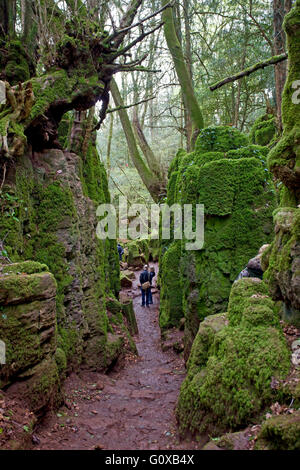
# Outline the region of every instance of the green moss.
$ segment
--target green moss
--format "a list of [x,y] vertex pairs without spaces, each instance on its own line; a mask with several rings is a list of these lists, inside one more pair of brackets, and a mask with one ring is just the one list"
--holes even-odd
[[[78,346],[80,343],[79,338],[79,334],[75,326],[69,325],[69,327],[65,328],[58,324],[58,338],[57,347],[62,350],[68,362],[70,362],[73,357],[78,350]],[[76,360],[77,364],[80,364],[82,357],[79,355],[77,355]]]
[[[24,328],[24,325],[21,320],[21,316],[25,314],[29,307],[23,305],[21,306],[16,306],[2,307],[0,313],[0,322],[1,340],[5,342],[6,346],[6,365],[1,368],[0,388],[10,383],[13,372],[10,367],[14,364],[15,373],[23,372],[30,365],[37,364],[42,358],[42,352],[40,347],[39,338],[35,331]],[[31,304],[29,309],[32,309]]]
[[264,299],[264,304],[267,303],[267,306],[272,308],[273,304],[271,300],[268,296],[269,292],[267,286],[261,280],[254,278],[245,278],[238,281],[234,282],[230,294],[228,309],[230,325],[235,326],[241,323],[244,313],[245,308],[251,306],[260,305],[262,299]]
[[181,244],[179,239],[169,246],[164,255],[161,268],[161,278],[162,282],[160,311],[159,322],[161,328],[166,328],[170,326],[177,326],[183,315],[182,310],[182,300],[181,289],[180,268]]
[[297,3],[286,16],[284,22],[284,28],[287,34],[287,45],[290,67],[282,98],[283,134],[282,138],[279,142],[271,151],[268,158],[268,163],[271,170],[277,178],[281,180],[293,195],[295,196],[297,205],[300,201],[299,180],[298,174],[300,165],[299,156],[300,118],[299,105],[294,96],[296,92],[294,85],[299,78],[300,70],[299,51],[300,53],[300,9]]
[[11,40],[2,46],[6,53],[1,55],[0,63],[2,71],[5,75],[5,79],[12,85],[16,85],[21,82],[22,83],[30,79],[30,73],[29,58],[24,49],[21,41],[17,40]]
[[[271,299],[263,293],[261,280],[258,284],[252,279],[245,279],[234,284],[229,306],[228,323],[225,316],[218,315],[205,320],[201,326],[194,342],[188,364],[188,374],[181,388],[177,409],[177,416],[182,434],[189,432],[199,434],[208,432],[213,435],[245,426],[253,419],[258,417],[276,398],[277,392],[270,386],[273,378],[283,379],[288,373],[290,366],[289,352],[277,318],[273,312]],[[232,317],[232,310],[237,310],[240,314]],[[250,303],[255,299],[256,305]],[[252,281],[251,287],[248,281]]]
[[33,261],[23,261],[25,262],[21,262],[7,265],[3,265],[1,268],[2,273],[11,274],[11,273],[18,274],[24,273],[29,274],[33,274],[38,273],[45,272],[49,271],[49,267],[44,264],[41,264],[37,262]]
[[243,134],[235,128],[227,126],[221,126],[217,127],[209,127],[201,131],[197,139],[195,148],[196,152],[202,152],[200,153],[211,152],[226,152],[226,151],[242,147],[247,146],[249,142],[247,136]]
[[49,407],[56,408],[62,401],[62,395],[60,387],[60,380],[57,365],[54,359],[49,359],[42,362],[35,371],[34,377],[27,382],[27,400],[29,401],[31,409],[35,412],[38,413],[44,412]]
[[0,277],[0,301],[4,304],[16,303],[16,304],[20,303],[20,299],[22,299],[26,302],[40,298],[44,298],[46,290],[55,296],[56,290],[56,284],[52,274],[47,274],[40,272],[42,273],[35,273],[31,275],[22,275],[17,274],[5,275]]
[[298,410],[292,414],[273,417],[264,422],[258,437],[255,449],[258,450],[262,448],[270,450],[300,450],[300,411]]
[[67,359],[65,353],[62,348],[57,347],[55,353],[55,360],[57,365],[58,371],[60,377],[63,378],[65,377],[65,372],[67,368]]
[[278,132],[276,125],[276,119],[274,115],[270,114],[266,114],[259,117],[255,122],[250,132],[250,139],[253,144],[257,144],[261,146],[267,146],[276,136]]
[[274,214],[274,218],[276,230],[276,237],[268,251],[268,258],[267,269],[264,275],[264,280],[268,285],[272,295],[275,300],[283,300],[284,304],[283,315],[285,320],[294,324],[300,324],[299,309],[299,297],[297,287],[299,276],[299,272],[295,268],[297,261],[297,248],[300,242],[300,211],[298,208],[288,207],[287,208],[281,207]]
[[[247,138],[235,129],[222,127],[203,130],[199,137],[199,144],[195,151],[189,154],[179,153],[169,171],[168,203],[191,204],[204,204],[205,218],[205,229],[204,246],[202,250],[189,252],[185,251],[185,239],[181,245],[181,253],[175,258],[178,263],[181,289],[178,289],[179,281],[171,276],[165,294],[161,298],[161,310],[163,317],[168,310],[177,318],[184,313],[186,319],[185,332],[186,359],[200,322],[208,315],[226,311],[229,294],[232,283],[240,272],[263,244],[270,241],[273,229],[272,212],[276,205],[276,195],[271,175],[266,166],[267,148],[255,145],[248,145]],[[177,309],[169,309],[171,286],[173,281],[177,304],[182,306],[177,314]],[[160,268],[162,268],[168,243],[162,245]],[[160,273],[162,288],[165,282],[164,268]],[[181,301],[176,298],[181,295]],[[235,148],[243,144],[243,147]]]

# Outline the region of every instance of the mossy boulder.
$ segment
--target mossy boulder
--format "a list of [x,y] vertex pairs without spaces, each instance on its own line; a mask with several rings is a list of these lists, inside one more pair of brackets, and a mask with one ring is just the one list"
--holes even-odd
[[18,274],[4,275],[0,276],[0,303],[3,305],[21,304],[34,301],[35,300],[41,300],[55,297],[56,293],[56,283],[52,273],[41,273],[35,273],[30,275],[24,274]]
[[259,117],[255,122],[251,129],[250,134],[250,139],[252,143],[257,145],[266,146],[271,143],[276,136],[278,132],[276,125],[276,117],[272,114],[266,114]]
[[[277,398],[279,392],[271,387],[271,383],[274,378],[282,379],[286,377],[290,368],[289,352],[271,300],[267,295],[262,281],[257,279],[242,279],[234,284],[230,298],[228,315],[208,317],[200,326],[189,357],[187,377],[182,385],[176,412],[181,433],[191,432],[195,434],[209,433],[215,435],[240,429],[256,418]],[[274,315],[270,317],[270,308]]]
[[300,450],[300,410],[296,410],[293,414],[276,416],[270,418],[263,423],[262,427],[257,439],[255,450]]
[[18,394],[24,397],[30,408],[36,415],[41,416],[50,409],[54,409],[61,405],[63,401],[63,397],[60,380],[58,367],[54,358],[48,358],[43,361],[34,368],[19,377],[28,379],[19,385],[17,384],[12,386],[12,389],[18,386]]
[[44,271],[44,266],[37,263],[29,265],[27,262],[28,271],[32,271],[34,265],[38,272],[30,274],[14,274],[23,268],[25,263],[16,264],[3,266],[2,274],[0,276],[0,339],[6,343],[6,363],[0,370],[0,387],[9,384],[18,376],[42,361],[49,355],[54,356],[56,345],[56,282],[52,274]]
[[123,271],[121,271],[120,276],[120,281],[121,287],[126,288],[128,288],[132,287],[132,279],[131,279],[128,277],[126,275]]
[[249,145],[248,138],[236,129],[223,126],[205,129],[199,135],[195,151],[190,154],[180,150],[169,168],[167,204],[204,204],[204,246],[198,250],[186,250],[186,240],[162,240],[160,260],[161,300],[160,312],[161,326],[176,325],[180,318],[185,317],[185,354],[186,360],[200,323],[206,316],[226,311],[232,283],[251,258],[256,255],[261,246],[271,241],[273,229],[272,214],[277,202],[274,184],[266,163],[267,148],[256,145]]
[[128,266],[135,267],[142,267],[146,263],[148,263],[149,257],[149,239],[142,239],[140,240],[135,240],[129,241],[126,245],[126,250],[127,254],[126,259]]
[[234,127],[226,126],[220,126],[218,127],[209,127],[202,130],[197,138],[195,149],[197,153],[212,152],[224,152],[246,146],[250,143],[249,142],[247,136],[243,134]]

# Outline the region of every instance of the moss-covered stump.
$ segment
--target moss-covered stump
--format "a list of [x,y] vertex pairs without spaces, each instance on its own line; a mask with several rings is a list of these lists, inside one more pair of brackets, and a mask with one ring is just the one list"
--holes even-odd
[[31,410],[37,413],[46,408],[50,408],[61,400],[59,371],[55,359],[57,340],[56,309],[56,282],[54,276],[48,272],[47,266],[34,262],[23,262],[0,266],[0,337],[6,347],[6,364],[1,366],[0,375],[0,388],[9,386],[16,381],[20,395],[25,399]]
[[300,409],[292,414],[286,415],[275,416],[265,421],[259,434],[255,447],[256,450],[300,450]]
[[212,435],[219,435],[225,432],[237,430],[247,426],[249,422],[260,415],[278,396],[280,392],[270,386],[273,378],[284,379],[290,370],[290,355],[271,299],[263,282],[258,279],[247,278],[236,282],[233,286],[230,296],[228,314],[209,316],[200,326],[199,331],[193,344],[189,360],[187,377],[182,385],[176,412],[181,433],[203,434],[208,432]]
[[204,246],[199,250],[186,250],[186,239],[172,241],[162,240],[162,246],[160,267],[161,293],[160,323],[162,327],[176,324],[181,317],[185,316],[185,354],[187,358],[200,322],[209,315],[226,311],[230,291],[232,283],[251,258],[256,255],[262,245],[271,241],[273,228],[272,213],[276,206],[276,197],[271,175],[266,166],[267,148],[249,144],[247,137],[234,128],[221,126],[204,129],[198,137],[195,152],[188,154],[181,150],[170,165],[167,199],[168,204],[204,204],[205,225],[204,230]]
[[276,136],[278,132],[276,125],[276,117],[272,114],[266,114],[261,116],[257,119],[252,127],[250,134],[250,139],[252,143],[257,145],[266,146],[271,143]]

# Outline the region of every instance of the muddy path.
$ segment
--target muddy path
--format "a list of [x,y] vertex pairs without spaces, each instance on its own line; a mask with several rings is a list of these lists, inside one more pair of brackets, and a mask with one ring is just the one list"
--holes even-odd
[[72,450],[87,449],[122,450],[196,449],[200,448],[200,443],[192,441],[180,441],[177,431],[174,411],[180,387],[185,375],[183,359],[170,348],[164,353],[161,348],[161,336],[158,322],[159,300],[159,293],[156,289],[153,298],[154,304],[149,307],[142,307],[138,284],[139,271],[135,271],[136,278],[129,292],[133,299],[139,333],[135,338],[139,356],[126,358],[125,366],[106,375],[97,373],[85,372],[73,374],[66,380],[64,388],[67,399],[66,404],[57,412],[48,415],[35,434],[35,449],[53,449]]

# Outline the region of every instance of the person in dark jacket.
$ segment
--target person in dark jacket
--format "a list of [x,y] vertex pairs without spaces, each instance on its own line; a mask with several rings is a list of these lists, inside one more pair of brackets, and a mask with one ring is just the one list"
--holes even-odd
[[140,275],[140,279],[142,298],[142,304],[141,304],[144,308],[145,304],[148,308],[149,306],[149,299],[151,291],[151,287],[150,286],[146,289],[143,289],[141,285],[147,282],[151,283],[150,282],[150,275],[148,271],[148,267],[149,266],[145,265],[143,270],[141,274]]
[[260,256],[258,255],[250,260],[247,265],[245,269],[241,271],[236,279],[237,280],[239,280],[245,277],[256,278],[263,279],[263,271],[261,267],[261,265]]
[[122,261],[122,255],[124,254],[124,250],[120,244],[118,242],[117,247],[117,248],[119,256],[119,260]]
[[151,289],[152,283],[152,281],[155,276],[155,271],[153,265],[150,269],[149,275],[150,277],[150,287],[149,300],[149,304],[153,304],[152,293]]

